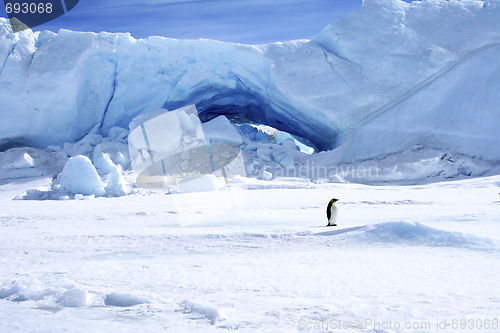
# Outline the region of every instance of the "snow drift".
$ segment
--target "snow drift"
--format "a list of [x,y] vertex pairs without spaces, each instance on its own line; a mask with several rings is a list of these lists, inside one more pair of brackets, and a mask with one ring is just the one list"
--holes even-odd
[[15,302],[34,301],[39,301],[48,308],[73,307],[104,306],[128,307],[148,303],[152,303],[150,299],[130,293],[122,292],[115,292],[105,295],[97,295],[91,293],[81,286],[76,285],[65,279],[55,282],[54,285],[48,287],[37,279],[29,278],[15,280],[4,284],[0,290],[0,299],[7,299]]
[[396,221],[398,222],[387,222],[378,224],[354,227],[324,232],[315,235],[332,236],[342,235],[349,238],[366,242],[375,242],[440,247],[453,247],[482,250],[493,250],[498,251],[500,248],[500,240],[493,238],[453,231],[444,230],[432,227],[416,222]]

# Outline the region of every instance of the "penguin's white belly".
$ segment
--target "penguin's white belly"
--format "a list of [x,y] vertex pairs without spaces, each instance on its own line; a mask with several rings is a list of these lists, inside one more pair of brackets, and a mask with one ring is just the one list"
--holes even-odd
[[338,215],[338,208],[336,204],[333,204],[331,207],[330,211],[331,215],[329,221],[328,220],[328,225],[332,225],[336,224],[337,219]]

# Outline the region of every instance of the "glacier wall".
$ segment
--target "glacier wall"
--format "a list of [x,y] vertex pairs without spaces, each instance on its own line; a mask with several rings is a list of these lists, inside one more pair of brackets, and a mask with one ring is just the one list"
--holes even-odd
[[460,1],[428,0],[409,4],[399,0],[365,0],[362,7],[341,19],[333,22],[311,40],[252,46],[205,40],[177,40],[159,37],[136,40],[127,34],[87,33],[67,31],[12,34],[6,20],[0,19],[0,150],[15,146],[45,147],[79,140],[97,125],[103,136],[114,126],[127,128],[130,121],[139,114],[161,108],[172,109],[195,103],[201,116],[209,119],[222,113],[229,118],[259,122],[308,139],[322,150],[339,148],[335,163],[372,159],[401,151],[410,145],[423,144],[489,160],[500,160],[500,117],[498,89],[500,85],[500,0]]
[[[241,118],[264,123],[310,139],[323,149],[332,148],[335,142],[336,128],[334,117],[328,116],[326,110],[319,112],[305,100],[292,96],[276,82],[281,69],[276,69],[288,54],[297,59],[314,51],[316,56],[299,62],[301,66],[309,67],[316,73],[326,72],[329,67],[319,46],[309,41],[300,41],[259,47],[225,43],[209,40],[190,41],[153,37],[137,41],[128,34],[84,33],[62,30],[57,33],[13,34],[8,32],[7,22],[3,19],[0,34],[1,49],[0,66],[0,117],[4,120],[0,125],[0,142],[5,146],[26,145],[44,148],[48,145],[59,145],[81,139],[97,124],[104,135],[114,126],[127,128],[130,121],[139,114],[161,108],[172,109],[190,104],[196,104],[201,113],[234,114]],[[311,79],[316,74],[307,74]]]
[[450,150],[473,157],[500,161],[500,133],[496,129],[500,124],[500,96],[497,92],[500,86],[500,69],[498,60],[500,55],[500,1],[448,1],[432,0],[407,3],[397,0],[364,0],[362,7],[343,18],[332,23],[312,39],[324,48],[329,59],[341,59],[360,67],[359,71],[362,75],[362,83],[355,86],[360,90],[350,98],[349,108],[335,112],[348,122],[339,126],[341,130],[339,135],[344,143],[342,159],[345,162],[370,159],[399,152],[414,144]]

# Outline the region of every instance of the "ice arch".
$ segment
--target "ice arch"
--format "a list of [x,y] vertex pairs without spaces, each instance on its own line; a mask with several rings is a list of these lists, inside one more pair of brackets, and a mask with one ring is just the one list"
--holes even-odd
[[[266,125],[292,134],[298,137],[299,140],[319,150],[324,149],[329,149],[336,144],[336,138],[326,126],[323,134],[320,127],[313,128],[306,117],[301,117],[298,115],[295,117],[288,117],[287,112],[291,107],[278,113],[273,107],[271,102],[254,93],[241,89],[235,89],[221,93],[220,88],[211,92],[205,91],[196,95],[202,96],[213,95],[213,97],[196,102],[200,117],[202,122],[208,121],[215,118],[220,115],[226,116],[231,122],[239,124],[249,123]],[[163,108],[171,110],[182,106],[185,102],[180,103],[166,103]],[[329,138],[328,142],[324,143],[325,138]]]
[[81,139],[97,125],[102,135],[106,136],[114,126],[126,128],[132,119],[140,114],[161,108],[174,109],[195,103],[202,116],[208,119],[219,114],[267,125],[307,139],[321,149],[330,149],[336,146],[337,121],[328,104],[315,105],[314,101],[326,93],[316,88],[325,84],[316,82],[317,73],[322,73],[322,78],[329,79],[330,65],[326,62],[322,48],[309,41],[299,41],[258,46],[241,45],[207,40],[187,41],[156,37],[140,40],[133,39],[129,34],[85,33],[62,30],[57,33],[46,32],[12,34],[7,27],[9,22],[0,18],[0,118],[0,149],[7,149],[14,145],[24,145],[45,148],[49,145],[61,145]]

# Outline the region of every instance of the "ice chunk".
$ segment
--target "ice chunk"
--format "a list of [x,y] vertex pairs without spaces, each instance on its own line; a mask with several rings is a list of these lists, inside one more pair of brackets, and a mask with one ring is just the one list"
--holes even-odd
[[279,162],[277,163],[281,162],[288,153],[287,151],[282,148],[280,149],[274,149],[272,150],[272,154],[274,161]]
[[201,124],[201,122],[198,116],[194,113],[190,113],[189,116],[193,125],[196,126],[199,124]]
[[55,153],[31,148],[13,148],[4,152],[0,152],[0,180],[7,179],[13,179],[31,177],[36,177],[60,172],[64,164],[64,159],[60,159]]
[[178,110],[174,111],[179,119],[180,124],[183,131],[194,131],[197,124],[193,124],[190,117],[182,110]]
[[20,278],[22,279],[17,279],[8,285],[0,289],[0,299],[11,297],[13,301],[21,302],[29,300],[38,300],[42,299],[46,294],[50,294],[50,291],[44,290],[41,284],[38,280],[30,278]]
[[240,133],[245,136],[251,140],[253,140],[255,139],[255,135],[258,131],[258,129],[254,127],[247,124],[242,124],[244,125],[237,125],[237,128]]
[[189,150],[185,150],[185,151],[181,153],[181,157],[183,160],[187,160],[191,159],[191,155]]
[[9,286],[3,287],[0,291],[0,299],[6,298],[13,295],[20,294],[28,288],[23,284],[17,281],[15,281]]
[[198,124],[196,127],[195,131],[196,133],[196,138],[199,140],[205,140],[205,137],[203,129],[201,124]]
[[76,145],[82,145],[86,143],[90,144],[91,146],[95,146],[102,142],[103,140],[101,136],[97,134],[89,134],[84,137],[84,138],[79,141],[78,141]]
[[77,194],[103,196],[105,192],[104,186],[97,172],[89,158],[85,156],[76,156],[69,159],[62,172],[60,180],[61,189],[65,192],[73,194]]
[[89,293],[83,288],[76,287],[68,290],[64,292],[57,298],[57,302],[63,306],[68,307],[82,307],[88,305],[90,297]]
[[181,147],[183,132],[179,119],[176,112],[165,112],[163,110],[153,111],[135,118],[130,125],[131,131],[129,135],[128,145],[132,167],[138,174],[148,167],[156,161],[157,161],[172,154]]
[[269,172],[264,169],[262,172],[262,174],[261,178],[264,180],[271,180],[273,176],[272,173]]
[[80,144],[68,145],[69,149],[66,149],[69,156],[88,155],[92,153],[94,149],[94,146],[87,142],[86,143]]
[[256,144],[251,143],[247,143],[243,148],[244,150],[249,151],[256,151],[258,149]]
[[293,157],[292,154],[288,153],[286,153],[283,157],[283,159],[278,163],[280,163],[282,167],[290,169],[294,168],[294,164],[295,162]]
[[203,305],[193,302],[186,300],[181,303],[181,307],[182,307],[185,314],[192,313],[196,314],[201,315],[211,321],[212,326],[216,324],[220,318],[219,311],[215,308],[211,306]]
[[2,161],[3,166],[0,168],[4,169],[8,169],[27,168],[32,168],[33,166],[33,159],[27,154],[29,153],[25,153],[20,156],[13,156],[11,157],[15,157],[9,161]]
[[[121,35],[109,34],[79,33],[63,30],[58,33],[12,34],[5,19],[0,18],[1,104],[8,106],[0,110],[0,150],[21,143],[43,147],[81,140],[68,155],[89,154],[100,139],[98,134],[109,135],[110,140],[125,140],[126,132],[116,129],[125,126],[135,117],[130,125],[132,130],[171,109],[188,104],[198,104],[205,116],[230,115],[233,119],[260,122],[305,138],[322,150],[342,149],[331,162],[340,165],[358,161],[377,160],[402,151],[417,143],[424,143],[424,148],[443,149],[494,162],[499,160],[499,151],[491,148],[500,144],[498,103],[498,87],[499,53],[498,0],[478,1],[429,1],[415,2],[367,0],[360,9],[332,23],[310,41],[299,41],[256,46],[246,46],[210,41],[177,41],[158,37],[140,42]],[[253,141],[268,142],[265,134],[241,125],[239,131]],[[134,156],[146,161],[151,154],[144,140]],[[196,135],[179,140],[174,135],[166,146],[174,148],[190,142]],[[196,116],[189,115],[190,121],[197,130],[196,141],[204,138]],[[5,177],[28,175],[28,170],[14,171]],[[184,115],[178,128],[192,128]],[[171,56],[167,63],[163,57],[166,52]],[[481,117],[470,110],[481,110]],[[284,164],[291,165],[290,157]],[[155,114],[145,114],[154,109]]]
[[94,150],[93,157],[94,166],[104,174],[110,173],[114,168],[117,165],[121,166],[122,169],[127,169],[130,164],[129,150],[128,145],[123,143],[117,142],[111,142],[107,141],[109,142],[104,142],[96,146]]
[[114,141],[125,143],[127,143],[127,138],[129,131],[126,129],[119,127],[115,126],[111,128],[108,134],[108,136],[109,140]]
[[168,110],[162,108],[157,110],[151,111],[144,113],[141,114],[132,119],[132,120],[129,124],[129,129],[131,133],[133,130],[149,120],[168,112]]
[[118,292],[113,292],[115,293],[108,294],[105,299],[105,305],[109,306],[128,307],[132,306],[146,303],[150,303],[149,299],[142,297],[130,293]]
[[227,142],[231,142],[240,145],[242,144],[242,140],[241,136],[238,132],[225,116],[220,116],[207,122],[202,124],[202,126],[205,138],[206,138],[212,141]]
[[259,131],[255,134],[255,141],[265,143],[271,143],[271,141],[269,137],[266,133]]
[[257,151],[257,157],[261,159],[263,161],[268,162],[272,161],[271,154],[272,156],[272,150],[268,148],[258,148]]
[[[287,144],[289,144],[291,148],[299,150],[307,154],[311,154],[314,153],[314,148],[308,146],[297,140],[291,135],[288,133],[281,131],[276,137],[275,142],[281,144],[286,145],[285,142],[290,142]],[[290,141],[290,140],[293,140],[293,146]]]
[[282,144],[283,146],[287,146],[295,150],[300,150],[296,144],[294,139],[290,138],[288,138],[284,140]]
[[94,151],[94,161],[93,161],[96,168],[104,174],[108,174],[114,170],[116,166],[111,159],[108,153],[99,152],[96,148]]
[[175,113],[166,113],[143,124],[151,152],[160,154],[157,155],[174,153],[180,146],[183,133],[179,119]]
[[106,185],[106,191],[107,195],[114,196],[123,196],[127,194],[128,193],[127,189],[126,182],[118,167],[115,167],[111,173],[109,174]]

